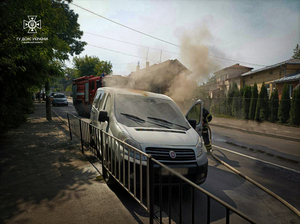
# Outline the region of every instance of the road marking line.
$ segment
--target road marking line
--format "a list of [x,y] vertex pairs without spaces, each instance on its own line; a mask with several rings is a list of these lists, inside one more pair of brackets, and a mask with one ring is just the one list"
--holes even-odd
[[234,151],[221,147],[215,145],[211,145],[216,148],[217,148],[233,153],[247,158],[258,161],[272,165],[288,170],[298,173],[300,173],[300,171],[295,170],[287,167],[270,162],[255,158],[255,157],[250,156],[240,153]]

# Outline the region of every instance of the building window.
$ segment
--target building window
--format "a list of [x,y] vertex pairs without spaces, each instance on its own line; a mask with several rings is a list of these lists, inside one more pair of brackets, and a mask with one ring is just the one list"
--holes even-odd
[[250,79],[254,78],[252,77],[254,76],[250,76]]
[[293,90],[293,85],[292,84],[288,84],[289,91],[289,95],[290,99],[292,98]]
[[269,74],[273,74],[273,71],[270,71]]

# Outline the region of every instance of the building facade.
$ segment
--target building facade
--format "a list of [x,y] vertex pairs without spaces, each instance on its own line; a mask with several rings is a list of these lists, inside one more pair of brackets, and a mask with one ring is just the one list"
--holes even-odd
[[300,59],[292,59],[283,62],[252,71],[250,71],[242,75],[242,88],[246,85],[253,86],[255,82],[256,83],[258,87],[259,92],[260,90],[263,82],[264,82],[267,88],[270,97],[271,93],[275,90],[275,85],[274,81],[292,75],[296,74],[300,72]]

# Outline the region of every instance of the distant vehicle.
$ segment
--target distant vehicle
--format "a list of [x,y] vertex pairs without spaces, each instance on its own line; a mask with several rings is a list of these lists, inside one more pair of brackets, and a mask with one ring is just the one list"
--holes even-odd
[[52,102],[54,97],[54,93],[55,94],[58,92],[54,92],[50,93],[50,102]]
[[66,96],[62,93],[57,93],[53,95],[53,99],[52,104],[54,106],[60,106],[58,105],[68,106],[68,102]]
[[[176,170],[184,176],[197,184],[201,184],[205,181],[207,176],[208,162],[202,141],[202,139],[197,132],[201,132],[202,110],[202,101],[197,101],[191,108],[185,117],[172,99],[165,95],[142,91],[107,87],[98,89],[92,106],[91,120],[91,124],[122,140],[136,148],[148,154],[151,154],[153,158]],[[122,162],[122,149],[115,150],[116,156],[117,162]],[[109,182],[111,177],[106,173],[106,178]]]

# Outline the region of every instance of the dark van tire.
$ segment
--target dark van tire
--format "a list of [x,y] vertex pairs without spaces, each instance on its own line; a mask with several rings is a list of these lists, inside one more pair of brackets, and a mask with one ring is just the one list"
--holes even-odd
[[105,181],[108,185],[112,185],[116,184],[116,180],[108,173],[110,172],[107,172],[104,168],[103,173],[103,177]]

